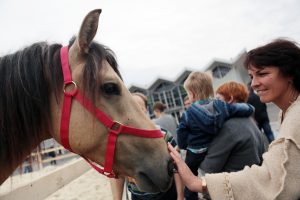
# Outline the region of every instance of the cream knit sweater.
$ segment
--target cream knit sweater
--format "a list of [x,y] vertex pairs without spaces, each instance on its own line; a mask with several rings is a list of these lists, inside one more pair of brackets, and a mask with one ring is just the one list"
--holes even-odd
[[205,176],[207,183],[209,194],[213,200],[274,200],[272,199],[289,200],[300,199],[300,97],[298,97],[296,101],[289,107],[279,130],[279,134],[276,140],[271,143],[268,151],[263,156],[263,161],[262,166],[258,166],[254,165],[250,167],[246,167],[241,171],[233,173],[209,174]]

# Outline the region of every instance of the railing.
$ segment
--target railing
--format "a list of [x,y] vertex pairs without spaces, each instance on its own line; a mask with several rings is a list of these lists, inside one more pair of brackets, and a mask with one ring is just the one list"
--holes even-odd
[[[28,160],[30,159],[26,159],[17,171],[28,172],[35,171],[42,168],[46,165],[47,165],[51,164],[56,166],[57,162],[63,161],[64,163],[66,162],[68,158],[76,157],[80,157],[79,156],[67,150],[63,147],[61,146],[57,146],[59,147],[54,147],[39,151],[32,152],[30,156],[31,156],[31,161]],[[24,170],[27,167],[29,167],[29,171]],[[35,166],[37,165],[39,166],[34,168],[37,169],[33,170],[34,165]]]

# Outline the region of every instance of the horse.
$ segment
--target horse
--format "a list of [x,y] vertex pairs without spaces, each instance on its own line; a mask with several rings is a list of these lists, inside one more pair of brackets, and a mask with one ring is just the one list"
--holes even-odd
[[[45,42],[37,42],[12,54],[6,55],[0,58],[0,185],[4,182],[8,177],[43,140],[53,138],[69,150],[83,157],[98,171],[109,177],[132,177],[135,181],[140,190],[151,192],[165,191],[169,188],[173,178],[171,173],[172,163],[164,140],[150,119],[142,112],[123,82],[114,53],[107,47],[92,40],[97,32],[101,9],[97,9],[88,13],[82,23],[78,35],[70,40],[68,46],[64,47],[60,44],[49,44]],[[100,166],[105,166],[103,170]]]

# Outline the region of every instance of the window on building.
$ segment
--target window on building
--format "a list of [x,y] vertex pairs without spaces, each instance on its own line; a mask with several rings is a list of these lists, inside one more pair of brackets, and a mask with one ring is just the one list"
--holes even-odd
[[158,101],[160,101],[159,94],[155,93],[154,92],[153,97],[154,103]]
[[175,86],[171,83],[165,82],[164,82],[160,84],[156,87],[155,92],[162,92],[168,90],[169,90],[173,87]]
[[181,95],[184,96],[188,95],[187,94],[187,93],[183,86],[181,84],[179,87]]
[[223,78],[231,69],[230,67],[226,66],[216,66],[212,71],[213,77],[216,78]]
[[[187,97],[187,92],[186,91],[182,85],[179,86],[179,87],[181,95],[182,102],[183,104],[183,99],[185,98],[186,95]],[[181,107],[182,106],[184,106],[182,103]]]
[[172,92],[171,94],[172,91],[166,91],[165,94],[166,94],[167,102],[169,108],[173,108],[174,106],[172,95]]
[[181,102],[180,98],[181,98],[179,93],[179,89],[180,88],[176,87],[172,90],[174,98],[174,99],[176,106],[180,107],[181,105],[182,107]]
[[147,99],[149,100],[150,98],[151,100],[149,101],[148,102],[149,112],[151,116],[153,112],[152,110],[154,103],[160,101],[159,96],[159,94],[157,93],[153,93],[152,95],[152,99],[151,97]]
[[158,95],[160,95],[160,101],[164,104],[166,104],[166,100],[164,94],[164,92],[162,92]]

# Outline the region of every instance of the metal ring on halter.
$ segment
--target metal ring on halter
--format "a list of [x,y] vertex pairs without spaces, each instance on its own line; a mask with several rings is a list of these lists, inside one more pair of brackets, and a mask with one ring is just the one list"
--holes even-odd
[[[63,90],[64,94],[70,96],[74,96],[78,91],[77,84],[73,81],[68,81],[70,82],[65,82],[64,85]],[[69,91],[67,91],[67,87],[71,85],[73,85],[73,88]]]
[[117,121],[114,121],[111,127],[109,128],[110,132],[117,134],[118,134],[122,131],[121,130],[124,125],[121,123]]

